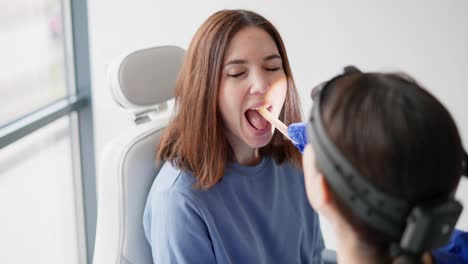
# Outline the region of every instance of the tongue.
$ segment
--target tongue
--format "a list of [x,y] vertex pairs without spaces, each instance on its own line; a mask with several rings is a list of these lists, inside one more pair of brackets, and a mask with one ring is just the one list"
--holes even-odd
[[267,120],[264,119],[257,111],[253,110],[248,110],[245,115],[246,115],[246,117],[252,126],[259,130],[263,130],[268,124]]

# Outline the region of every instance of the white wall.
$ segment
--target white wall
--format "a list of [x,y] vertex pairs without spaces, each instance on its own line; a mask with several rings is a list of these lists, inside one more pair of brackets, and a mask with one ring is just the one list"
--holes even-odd
[[[173,44],[186,48],[195,31],[208,16],[219,9],[230,8],[245,8],[258,12],[266,17],[276,25],[284,39],[297,85],[299,89],[306,115],[311,104],[309,97],[310,87],[338,73],[345,64],[354,64],[365,70],[402,70],[408,72],[426,86],[448,107],[457,122],[467,149],[468,145],[468,108],[465,102],[468,98],[468,22],[468,0],[426,0],[408,1],[404,0],[382,1],[369,0],[339,1],[291,1],[286,5],[285,1],[259,0],[255,1],[203,0],[194,1],[120,0],[90,0],[89,5],[89,21],[93,86],[93,96],[97,157],[100,158],[104,145],[132,123],[124,116],[120,115],[111,98],[106,80],[106,68],[113,59],[122,53],[140,47]],[[459,228],[468,230],[468,181],[464,180],[457,195],[465,202],[467,208],[458,223]],[[324,223],[324,233],[327,244],[334,248],[335,242],[328,226]]]

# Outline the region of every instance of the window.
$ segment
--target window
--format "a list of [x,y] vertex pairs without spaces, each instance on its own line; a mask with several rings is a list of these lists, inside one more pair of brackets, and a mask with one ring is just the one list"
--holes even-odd
[[23,0],[13,1],[1,0],[6,7],[0,9],[0,41],[1,45],[0,56],[0,97],[9,100],[2,100],[2,111],[0,111],[0,125],[8,123],[67,95],[66,74],[65,38],[63,31],[62,5],[60,0],[50,0],[28,1]]
[[2,213],[0,220],[0,259],[6,263],[91,263],[94,244],[96,210],[95,177],[92,111],[90,101],[90,74],[88,42],[86,1],[56,0],[20,0],[14,1],[0,0],[0,85],[0,206]]
[[75,199],[77,193],[73,171],[72,146],[73,142],[69,117],[63,117],[56,121],[3,148],[0,154],[0,208],[2,208],[2,218],[0,228],[0,258],[3,263],[64,263],[77,264],[80,257],[78,242],[80,239],[77,230],[79,216]]

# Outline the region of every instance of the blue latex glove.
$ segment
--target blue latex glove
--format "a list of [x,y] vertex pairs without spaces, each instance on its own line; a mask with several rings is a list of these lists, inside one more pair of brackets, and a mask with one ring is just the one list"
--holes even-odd
[[454,230],[449,244],[441,248],[432,251],[432,255],[434,260],[438,263],[445,264],[459,264],[468,263],[468,233],[461,230]]
[[288,126],[288,134],[290,138],[296,142],[297,143],[293,143],[293,144],[302,154],[304,149],[307,144],[307,142],[306,123],[293,123]]

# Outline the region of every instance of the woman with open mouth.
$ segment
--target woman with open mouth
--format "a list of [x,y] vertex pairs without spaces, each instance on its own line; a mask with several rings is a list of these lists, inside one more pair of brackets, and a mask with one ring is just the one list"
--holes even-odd
[[176,113],[163,135],[158,151],[158,159],[165,162],[154,182],[148,198],[144,216],[144,225],[147,238],[152,247],[153,261],[159,263],[321,263],[320,255],[324,246],[317,214],[308,204],[301,167],[301,153],[257,112],[258,108],[266,109],[276,118],[287,124],[301,121],[300,104],[283,42],[278,32],[270,22],[258,14],[243,10],[223,10],[214,14],[199,28],[188,49],[176,86]]

